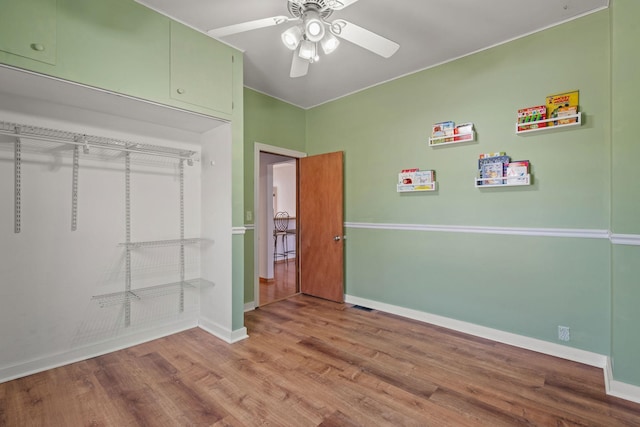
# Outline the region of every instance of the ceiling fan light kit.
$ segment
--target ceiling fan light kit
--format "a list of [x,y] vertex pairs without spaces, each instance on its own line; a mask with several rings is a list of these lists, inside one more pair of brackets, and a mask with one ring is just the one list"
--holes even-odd
[[282,33],[281,37],[283,42],[285,46],[291,50],[295,50],[298,46],[303,37],[302,29],[298,26],[294,26]]
[[317,54],[317,45],[307,40],[303,40],[300,45],[298,56],[303,59],[307,60],[311,62],[316,62],[320,59]]
[[325,33],[325,23],[321,20],[318,12],[314,10],[308,10],[303,16],[304,25],[305,31],[305,35],[308,40],[315,43],[319,42],[324,37]]
[[321,45],[323,50],[325,54],[329,54],[333,52],[339,46],[340,42],[333,34],[329,33],[327,33],[323,39],[321,41]]
[[318,43],[322,48],[323,52],[328,55],[336,50],[340,43],[339,38],[348,41],[383,57],[388,58],[398,50],[398,44],[379,35],[342,19],[337,19],[331,22],[327,20],[334,11],[339,11],[359,0],[288,0],[287,6],[291,17],[279,16],[267,18],[210,30],[209,34],[215,37],[223,37],[233,34],[266,27],[279,25],[285,22],[302,21],[302,25],[296,25],[288,29],[281,34],[282,43],[289,49],[294,51],[290,77],[294,78],[306,75],[308,70],[308,64],[319,61],[319,54]]

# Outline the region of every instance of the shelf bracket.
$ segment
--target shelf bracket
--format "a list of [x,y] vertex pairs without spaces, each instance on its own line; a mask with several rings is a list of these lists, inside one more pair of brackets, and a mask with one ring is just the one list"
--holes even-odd
[[[125,280],[125,293],[127,294],[131,293],[131,250],[129,245],[131,241],[131,227],[130,204],[130,152],[126,151],[125,154],[125,203],[126,241],[127,245],[125,251],[125,261],[126,265]],[[125,299],[125,327],[130,326],[131,320],[131,303],[130,299]]]
[[73,159],[72,182],[72,208],[71,227],[71,231],[77,231],[77,220],[78,198],[78,184],[79,162],[79,146],[75,145],[73,153]]
[[[179,198],[180,206],[180,279],[180,283],[184,284],[185,280],[185,264],[184,223],[184,161],[182,158],[179,163],[180,199]],[[179,309],[181,313],[184,312],[184,286],[181,286],[180,290],[179,305]]]
[[[14,147],[14,210],[14,233],[21,233],[21,146],[22,144],[21,139],[18,135]],[[15,130],[16,134],[20,134],[20,128],[17,126]]]

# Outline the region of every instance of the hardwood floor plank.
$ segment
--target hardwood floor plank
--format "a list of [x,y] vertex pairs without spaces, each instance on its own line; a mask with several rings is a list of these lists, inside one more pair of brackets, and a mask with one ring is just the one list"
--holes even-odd
[[319,427],[363,427],[363,425],[357,423],[352,420],[346,415],[339,411],[336,411],[328,417],[324,419],[322,423],[317,426]]
[[296,278],[297,268],[296,259],[288,259],[287,261],[277,262],[274,265],[274,275],[273,280],[265,281],[261,278],[259,282],[260,291],[259,300],[261,306],[284,299],[296,294],[298,291]]
[[604,426],[640,426],[640,405],[605,395],[602,370],[377,311],[365,311],[319,299],[298,295],[244,314],[250,338],[230,345],[197,328],[85,361],[0,384],[0,426],[217,426],[395,426]]

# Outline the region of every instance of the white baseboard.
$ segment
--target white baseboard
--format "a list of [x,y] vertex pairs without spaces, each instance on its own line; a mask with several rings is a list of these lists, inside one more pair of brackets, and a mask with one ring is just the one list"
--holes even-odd
[[213,321],[204,317],[200,317],[198,323],[198,327],[224,341],[230,344],[240,341],[244,339],[248,338],[247,329],[244,327],[234,331],[224,327]]
[[640,403],[640,387],[614,380],[611,359],[607,356],[537,339],[498,330],[424,312],[353,296],[345,295],[345,302],[371,308],[389,313],[435,325],[514,346],[604,369],[603,370],[606,394],[627,400]]
[[0,383],[23,377],[51,369],[99,356],[184,331],[198,326],[197,319],[188,319],[151,329],[136,331],[130,334],[71,349],[67,351],[38,358],[14,365],[0,368]]
[[545,341],[499,330],[424,312],[357,297],[346,295],[345,302],[364,306],[443,327],[476,336],[554,356],[601,368],[605,368],[607,361],[606,356]]
[[250,301],[252,302],[246,303],[244,305],[244,312],[252,311],[256,309],[255,301]]
[[614,380],[612,363],[610,358],[607,358],[607,364],[604,370],[606,391],[607,395],[609,395],[631,401],[638,403],[640,403],[640,387]]

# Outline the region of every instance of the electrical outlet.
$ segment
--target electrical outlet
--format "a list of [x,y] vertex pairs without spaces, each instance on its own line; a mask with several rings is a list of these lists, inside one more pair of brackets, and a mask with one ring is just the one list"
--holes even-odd
[[246,211],[246,221],[252,221],[253,217],[252,215],[252,211]]
[[558,339],[562,341],[570,341],[570,328],[567,326],[558,326]]

